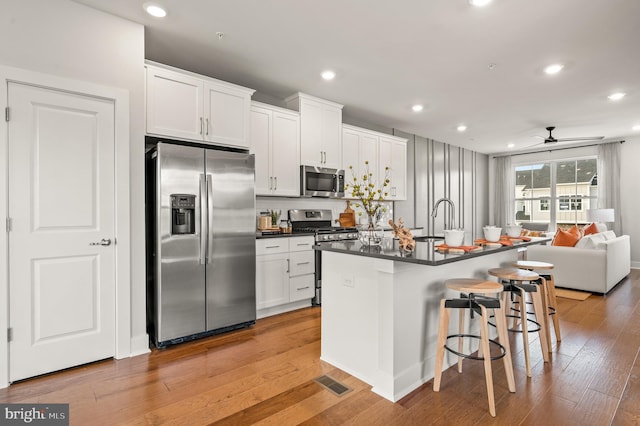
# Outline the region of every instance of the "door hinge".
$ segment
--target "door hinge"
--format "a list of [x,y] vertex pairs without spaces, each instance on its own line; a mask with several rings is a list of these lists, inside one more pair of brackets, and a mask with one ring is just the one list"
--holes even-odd
[[8,217],[6,219],[6,232],[11,232],[12,228],[12,219]]
[[7,107],[5,107],[5,119],[8,123],[10,120],[10,109],[7,105]]
[[7,331],[7,341],[10,342],[13,340],[13,330],[12,328],[8,328]]

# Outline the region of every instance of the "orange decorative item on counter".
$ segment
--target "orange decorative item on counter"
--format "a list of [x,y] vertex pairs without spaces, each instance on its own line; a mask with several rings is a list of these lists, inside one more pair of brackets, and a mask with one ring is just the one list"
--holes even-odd
[[404,223],[401,217],[397,225],[390,219],[388,223],[392,227],[394,235],[398,238],[399,242],[399,246],[401,250],[408,252],[412,252],[415,247],[415,242],[411,233],[409,229],[404,228]]

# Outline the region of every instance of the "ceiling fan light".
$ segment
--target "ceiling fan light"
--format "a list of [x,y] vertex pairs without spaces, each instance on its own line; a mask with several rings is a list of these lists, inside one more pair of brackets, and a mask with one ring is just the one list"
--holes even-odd
[[620,100],[626,96],[626,93],[620,92],[616,92],[618,93],[614,93],[608,96],[608,99],[614,101]]
[[547,66],[544,70],[545,74],[552,75],[557,73],[561,71],[564,67],[564,65],[562,64],[554,64]]

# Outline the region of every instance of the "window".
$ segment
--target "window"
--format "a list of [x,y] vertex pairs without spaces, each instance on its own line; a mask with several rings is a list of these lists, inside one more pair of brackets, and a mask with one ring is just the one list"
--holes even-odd
[[597,158],[587,158],[542,162],[531,164],[518,165],[514,167],[515,178],[515,221],[519,223],[528,222],[540,222],[553,224],[560,227],[576,224],[578,225],[587,223],[585,211],[597,205]]

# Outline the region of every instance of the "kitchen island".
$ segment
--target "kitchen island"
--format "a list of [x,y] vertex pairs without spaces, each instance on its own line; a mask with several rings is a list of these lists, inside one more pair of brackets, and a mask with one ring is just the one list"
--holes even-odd
[[[374,392],[394,403],[433,377],[439,317],[439,302],[444,297],[458,297],[455,293],[445,290],[444,281],[451,278],[474,278],[491,279],[486,272],[490,268],[508,266],[519,258],[528,245],[544,243],[549,239],[540,238],[527,242],[463,254],[442,254],[435,249],[433,240],[417,241],[414,253],[406,254],[399,250],[397,241],[386,237],[380,247],[367,247],[356,241],[317,243],[313,249],[322,251],[322,316],[321,359],[341,369],[371,385]],[[458,329],[458,315],[451,315],[450,331]],[[458,360],[449,354],[445,360],[445,369]],[[470,329],[467,322],[467,333],[479,334],[476,323]],[[466,351],[476,350],[477,344],[475,349],[467,344]]]

